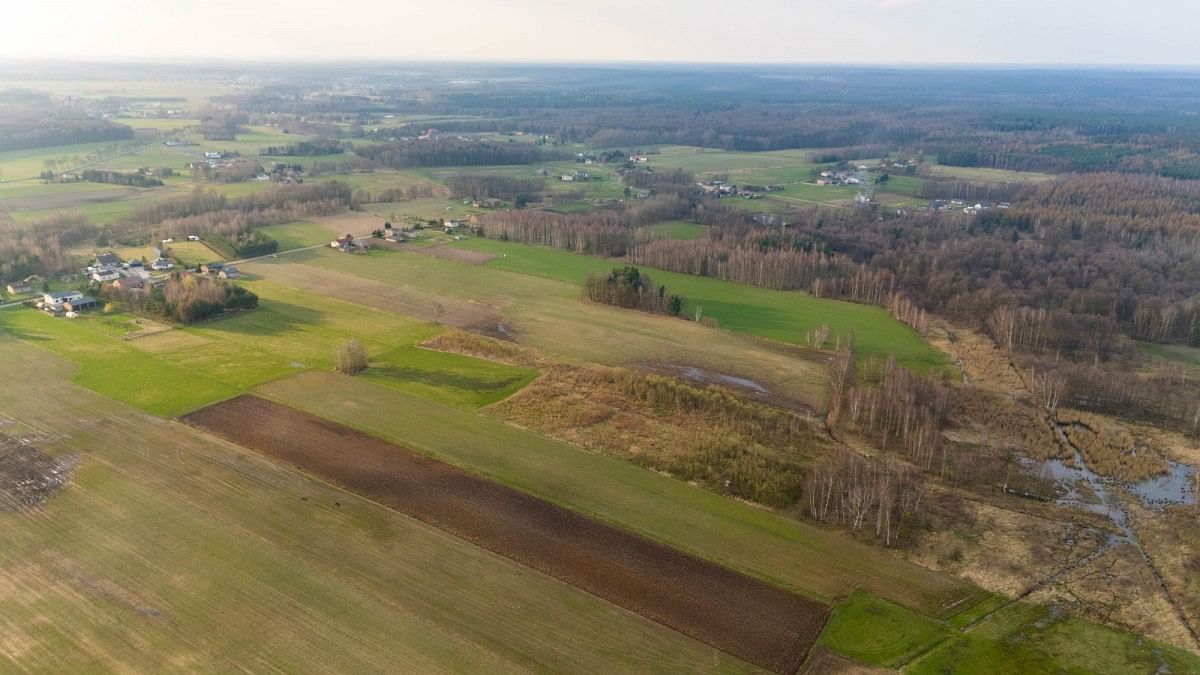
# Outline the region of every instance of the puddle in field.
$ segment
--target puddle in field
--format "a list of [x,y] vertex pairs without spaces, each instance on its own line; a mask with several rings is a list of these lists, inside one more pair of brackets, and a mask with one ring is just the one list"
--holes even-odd
[[693,367],[681,367],[680,372],[690,380],[705,384],[726,384],[750,390],[761,395],[768,395],[770,392],[760,384],[752,380]]
[[[1089,484],[1098,497],[1104,493],[1106,486],[1120,486],[1136,496],[1147,508],[1160,509],[1170,505],[1195,505],[1197,498],[1194,486],[1195,468],[1187,464],[1168,462],[1168,473],[1137,482],[1121,481],[1101,476],[1087,468],[1080,455],[1076,452],[1075,465],[1071,466],[1059,459],[1053,459],[1046,462],[1046,469],[1051,477],[1068,485],[1079,480]],[[1098,505],[1082,503],[1072,499],[1073,492],[1063,498],[1079,506],[1090,509]]]

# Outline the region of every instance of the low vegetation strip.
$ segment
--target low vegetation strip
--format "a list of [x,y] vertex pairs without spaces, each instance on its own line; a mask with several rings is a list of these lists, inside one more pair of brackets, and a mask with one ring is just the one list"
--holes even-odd
[[284,461],[492,551],[567,582],[753,664],[779,672],[795,673],[819,635],[829,614],[826,606],[531,496],[355,430],[261,398],[245,395],[200,410],[182,418],[184,422]]

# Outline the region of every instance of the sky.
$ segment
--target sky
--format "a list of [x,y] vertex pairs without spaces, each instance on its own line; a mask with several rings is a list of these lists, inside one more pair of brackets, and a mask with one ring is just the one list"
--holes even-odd
[[1200,19],[1200,3],[1190,0],[799,0],[428,0],[6,0],[0,12],[0,58],[173,60],[202,58],[287,61],[374,60],[519,61],[658,61],[751,63],[1054,64],[1200,65],[1200,42],[1191,35]]

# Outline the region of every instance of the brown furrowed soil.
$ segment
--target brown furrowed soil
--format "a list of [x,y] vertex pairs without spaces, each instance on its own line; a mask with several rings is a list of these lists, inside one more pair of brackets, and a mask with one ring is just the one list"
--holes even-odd
[[569,583],[751,663],[778,672],[793,673],[801,666],[829,616],[826,606],[673,549],[344,426],[247,394],[184,416],[182,421],[276,458],[511,559]]

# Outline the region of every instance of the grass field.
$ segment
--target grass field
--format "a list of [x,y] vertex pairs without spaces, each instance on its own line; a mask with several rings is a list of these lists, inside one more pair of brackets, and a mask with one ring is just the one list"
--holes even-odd
[[298,222],[267,226],[260,229],[262,233],[277,241],[280,251],[284,251],[328,243],[334,238],[342,235],[333,233],[327,226],[308,221]]
[[452,218],[461,218],[469,215],[482,213],[486,210],[474,207],[469,203],[464,204],[462,199],[440,198],[429,198],[397,202],[391,202],[367,204],[362,205],[363,210],[385,219],[393,219],[402,222],[408,217],[418,219],[422,221],[433,220],[442,220]]
[[805,179],[815,164],[811,162],[812,152],[808,150],[789,150],[765,152],[737,152],[687,146],[663,146],[657,154],[648,155],[650,167],[662,167],[679,168],[696,173],[699,179],[708,174],[727,174],[735,183],[756,182],[761,178],[774,175],[777,179],[766,182],[788,182]]
[[1200,348],[1178,345],[1168,345],[1140,342],[1137,347],[1144,353],[1154,358],[1175,362],[1191,368],[1200,368]]
[[947,624],[864,593],[854,593],[848,600],[835,607],[829,622],[818,643],[857,661],[884,667],[894,667],[900,665],[902,661],[939,640],[948,637],[951,629]]
[[23,672],[133,672],[271,670],[300,673],[349,672],[751,672],[752,667],[667,628],[309,476],[172,422],[163,421],[67,383],[72,366],[49,353],[0,334],[0,378],[39,383],[35,388],[0,387],[0,409],[10,421],[4,433],[50,432],[55,439],[40,446],[47,452],[81,457],[69,487],[37,512],[0,512],[0,670]]
[[956,178],[969,181],[986,182],[1036,183],[1051,179],[1054,175],[1042,173],[978,167],[964,167],[930,164],[931,175],[938,178]]
[[[835,336],[854,333],[856,350],[860,355],[895,356],[898,363],[921,371],[948,368],[948,357],[923,341],[915,332],[891,318],[881,309],[858,304],[816,298],[803,293],[779,291],[707,278],[648,269],[654,281],[685,298],[684,315],[693,315],[698,307],[705,316],[717,317],[722,328],[796,344],[803,342],[806,332],[828,322]],[[550,249],[484,239],[458,241],[457,246],[502,256],[487,266],[580,285],[589,275],[605,273],[622,263]]]
[[685,221],[668,221],[643,227],[641,230],[655,236],[677,240],[693,240],[703,237],[708,228],[704,225]]
[[501,324],[521,342],[569,359],[613,365],[655,364],[696,367],[755,380],[775,395],[805,402],[817,402],[824,387],[823,356],[791,345],[765,341],[754,336],[715,330],[688,321],[582,302],[579,286],[552,279],[510,272],[488,265],[472,265],[425,255],[379,250],[365,256],[349,256],[324,249],[316,249],[246,264],[242,269],[277,283],[315,293],[354,298],[359,302],[388,311],[432,320],[435,304],[445,307],[444,323],[464,328]]
[[[395,442],[549,500],[826,602],[861,586],[871,593],[936,616],[965,597],[976,597],[979,591],[956,579],[915,566],[890,553],[675,480],[612,457],[596,454],[457,408],[426,401],[397,390],[386,389],[364,379],[315,372],[270,383],[257,389],[259,394]],[[404,415],[379,415],[381,409],[406,411]]]
[[313,296],[263,282],[244,284],[260,295],[260,308],[227,318],[131,340],[122,339],[135,325],[130,317],[89,315],[77,320],[55,319],[29,309],[0,312],[0,329],[32,341],[80,365],[73,382],[156,415],[171,417],[238,394],[260,383],[308,369],[332,369],[334,349],[352,336],[363,342],[376,365],[365,375],[378,383],[454,405],[476,408],[507,396],[532,379],[532,371],[456,355],[433,352],[413,346],[441,332],[436,326],[329,298]]
[[1185,673],[1200,672],[1200,657],[1064,614],[1057,610],[1022,603],[1013,605],[995,614],[968,633],[957,635],[906,668],[909,673],[947,675],[1001,674],[1021,675],[1071,673],[1114,675],[1121,673]]

